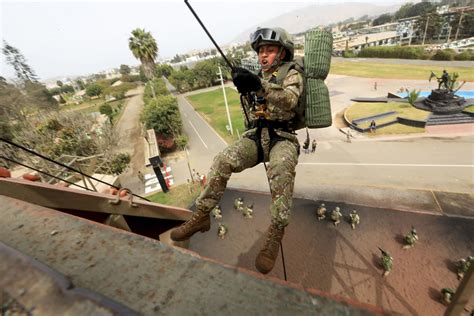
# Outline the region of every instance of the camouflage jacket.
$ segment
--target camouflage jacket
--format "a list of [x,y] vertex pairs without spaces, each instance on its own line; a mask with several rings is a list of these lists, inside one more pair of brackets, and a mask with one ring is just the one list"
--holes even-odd
[[[298,71],[291,69],[281,85],[271,82],[274,75],[264,75],[262,79],[262,85],[263,89],[257,93],[258,97],[265,97],[265,115],[267,121],[286,122],[290,121],[295,115],[295,109],[298,103],[300,95],[303,93],[303,79],[301,75]],[[296,136],[292,133],[280,128],[274,128],[275,131],[278,136],[297,142]],[[249,119],[252,122],[258,120],[255,114],[256,110],[248,104],[245,104]],[[255,134],[257,128],[251,128],[242,136],[247,136]]]

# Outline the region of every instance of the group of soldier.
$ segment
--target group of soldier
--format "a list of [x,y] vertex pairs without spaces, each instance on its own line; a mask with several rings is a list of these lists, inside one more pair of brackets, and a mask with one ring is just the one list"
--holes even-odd
[[[240,212],[243,216],[245,218],[251,219],[253,216],[253,210],[254,204],[245,205],[243,199],[244,198],[238,197],[234,202],[234,208],[235,210]],[[219,238],[224,239],[228,231],[228,226],[220,222],[221,218],[222,220],[222,211],[219,204],[212,211],[211,213],[215,220],[218,221],[219,225],[217,230],[217,234]]]
[[[343,216],[341,212],[340,207],[335,207],[331,213],[331,217],[330,218],[333,222],[336,227],[340,222],[343,217]],[[356,225],[360,224],[360,218],[356,210],[355,209],[349,214],[348,219],[348,221],[353,229],[355,229]],[[326,218],[326,214],[327,210],[324,203],[322,203],[318,208],[316,212],[317,217],[319,221],[323,220]]]
[[[470,267],[473,262],[474,264],[474,256],[467,256],[469,257],[459,259],[456,263],[457,273],[458,280],[461,280]],[[452,298],[455,294],[455,290],[451,288],[442,288],[441,291],[443,303],[447,304],[451,303]],[[471,311],[471,315],[473,315],[474,311]]]

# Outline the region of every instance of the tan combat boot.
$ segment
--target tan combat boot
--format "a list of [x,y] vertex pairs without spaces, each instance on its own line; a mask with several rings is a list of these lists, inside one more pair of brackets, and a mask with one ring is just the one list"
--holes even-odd
[[191,218],[180,226],[171,231],[170,237],[174,241],[183,241],[188,239],[198,231],[204,232],[210,230],[210,218],[209,213],[205,213],[199,210],[195,211]]
[[280,243],[283,237],[284,233],[284,228],[278,228],[278,226],[272,223],[269,228],[267,232],[267,238],[265,244],[263,248],[259,253],[256,259],[255,265],[257,270],[264,274],[269,273],[273,268],[279,251]]

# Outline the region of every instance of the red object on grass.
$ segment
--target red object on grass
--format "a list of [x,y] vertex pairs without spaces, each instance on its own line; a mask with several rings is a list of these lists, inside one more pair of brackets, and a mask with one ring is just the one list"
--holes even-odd
[[23,179],[31,181],[39,181],[41,180],[39,176],[38,175],[34,175],[29,173],[23,174]]
[[5,178],[9,178],[11,177],[11,173],[7,168],[1,167],[0,168],[0,177]]

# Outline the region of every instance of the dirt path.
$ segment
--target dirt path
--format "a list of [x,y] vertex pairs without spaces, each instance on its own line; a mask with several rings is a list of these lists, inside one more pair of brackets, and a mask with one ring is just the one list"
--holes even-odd
[[120,175],[120,181],[123,187],[126,187],[137,193],[142,189],[142,185],[137,176],[138,170],[144,169],[144,145],[141,126],[139,119],[144,104],[142,98],[144,89],[143,87],[139,87],[129,91],[126,95],[131,96],[127,101],[124,112],[115,127],[115,134],[118,140],[116,147],[118,152],[125,152],[130,154],[131,158],[131,162],[129,167],[125,172]]

